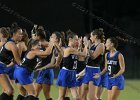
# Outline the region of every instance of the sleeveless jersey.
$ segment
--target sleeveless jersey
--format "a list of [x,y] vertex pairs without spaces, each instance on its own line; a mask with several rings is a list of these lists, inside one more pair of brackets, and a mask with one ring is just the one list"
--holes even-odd
[[0,61],[7,65],[11,63],[14,57],[12,51],[10,51],[5,48],[5,44],[8,42],[14,42],[14,43],[16,42],[12,39],[10,39],[1,47],[0,52]]
[[[102,66],[103,62],[104,58],[103,60],[103,55],[99,55],[96,59],[92,59],[92,57],[89,57],[88,60],[87,65],[89,66],[93,66],[98,67]],[[98,45],[95,46],[94,44],[90,49],[90,52],[94,52],[96,48]]]
[[38,56],[33,57],[35,58],[29,59],[27,58],[27,54],[31,51],[27,51],[27,52],[24,57],[20,65],[22,67],[26,68],[30,71],[33,71],[37,64],[40,60]]
[[119,63],[118,56],[120,52],[117,51],[114,55],[115,56],[110,57],[110,52],[107,53],[107,64],[109,75],[109,76],[113,76],[113,75],[118,73],[120,69]]

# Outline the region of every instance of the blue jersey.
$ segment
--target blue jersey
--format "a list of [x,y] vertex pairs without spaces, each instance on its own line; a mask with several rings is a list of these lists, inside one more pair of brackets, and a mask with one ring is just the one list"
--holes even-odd
[[107,53],[107,60],[108,74],[109,75],[108,82],[108,86],[107,87],[109,90],[112,89],[113,86],[117,86],[119,90],[123,90],[124,88],[124,79],[123,75],[119,75],[118,77],[114,78],[109,78],[111,77],[119,72],[120,68],[118,56],[119,56],[120,52],[117,51],[111,58],[110,56],[110,52]]
[[110,57],[110,52],[107,53],[107,64],[108,70],[109,74],[108,72],[109,76],[111,76],[112,78],[113,75],[118,73],[120,69],[119,61],[118,56],[118,55],[121,53],[117,51],[114,55],[115,56]]

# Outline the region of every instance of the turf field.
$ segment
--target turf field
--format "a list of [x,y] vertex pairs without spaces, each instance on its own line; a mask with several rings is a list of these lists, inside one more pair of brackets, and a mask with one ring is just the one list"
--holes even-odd
[[[121,92],[121,94],[118,100],[140,100],[140,80],[126,80],[125,83],[125,90]],[[58,86],[57,88],[54,84],[54,86],[52,86],[52,89],[51,94],[54,100],[57,100],[58,94]],[[103,100],[107,100],[107,95],[106,90],[103,95],[103,99],[102,97]],[[41,100],[45,100],[44,95],[43,97],[43,93],[41,93],[39,97],[40,99]],[[17,98],[16,97],[18,93],[18,91],[15,86],[15,96],[13,97]],[[0,88],[0,94],[1,92],[1,86]],[[15,100],[17,99],[13,99]]]

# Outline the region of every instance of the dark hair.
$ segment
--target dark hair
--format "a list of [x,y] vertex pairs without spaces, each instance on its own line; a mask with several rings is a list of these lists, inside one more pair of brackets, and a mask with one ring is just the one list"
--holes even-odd
[[72,32],[69,32],[67,35],[67,40],[68,42],[71,37],[73,39],[74,38],[76,34]]
[[4,35],[3,36],[4,38],[8,38],[9,37],[9,33],[7,29],[8,28],[2,27],[0,29],[0,33]]
[[65,39],[66,35],[65,37],[65,32],[61,31],[61,35],[62,39],[61,37],[62,43],[62,47],[66,47],[66,37]]
[[36,31],[36,35],[40,37],[40,39],[46,39],[46,32],[42,29],[37,29]]
[[111,41],[112,44],[113,42],[113,47],[116,48],[118,47],[118,40],[114,37],[109,37],[111,38],[107,38]]
[[33,46],[37,45],[39,42],[38,40],[34,40],[32,39],[28,45],[28,49],[29,51],[32,47]]
[[27,46],[29,40],[27,31],[25,30],[27,29],[23,29],[23,37],[21,41],[25,42],[26,46]]
[[92,35],[97,35],[97,38],[101,40],[102,44],[103,43],[105,42],[105,38],[104,33],[102,28],[98,28],[100,29],[94,29],[96,30],[92,31]]
[[7,30],[9,34],[8,33],[8,38],[11,38],[12,36],[11,32],[10,29],[11,31],[10,27],[6,27]]
[[65,42],[66,40],[66,42],[68,46],[69,39],[72,38],[72,39],[77,35],[69,29],[70,30],[67,30],[65,35],[66,37]]
[[10,31],[12,35],[16,33],[17,31],[21,29],[15,21],[14,23],[12,23],[10,30]]
[[58,43],[62,37],[61,33],[57,31],[52,33],[53,34],[55,34],[58,40]]

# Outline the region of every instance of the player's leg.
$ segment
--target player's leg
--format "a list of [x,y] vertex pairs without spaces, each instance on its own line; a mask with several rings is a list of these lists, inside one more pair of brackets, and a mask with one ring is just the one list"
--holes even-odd
[[70,95],[70,90],[71,89],[67,88],[66,93],[64,99],[65,100],[70,100],[69,93]]
[[99,100],[101,100],[102,95],[105,89],[104,87],[100,86],[96,88],[96,98]]
[[74,100],[80,100],[77,89],[77,87],[73,87],[71,88],[70,88],[73,99]]
[[95,93],[96,87],[91,80],[89,83],[89,88],[88,86],[89,92],[88,91],[89,95],[90,100],[97,100],[95,96]]
[[28,96],[24,99],[27,100],[39,100],[35,95],[35,89],[33,83],[25,85],[23,85],[23,86],[26,90],[28,94]]
[[38,84],[36,83],[34,84],[35,88],[35,96],[38,97],[42,89],[42,84]]
[[120,91],[117,86],[113,86],[112,89],[112,94],[111,99],[113,100],[117,100],[118,96],[119,97],[121,89]]
[[14,90],[7,76],[8,75],[2,74],[0,74],[0,84],[2,87],[4,91],[0,96],[0,100],[3,100],[7,98],[12,98],[9,100],[12,100],[13,96]]
[[112,90],[108,90],[108,100],[111,100],[112,96]]
[[22,85],[18,84],[17,85],[17,86],[19,90],[19,95],[18,95],[16,100],[24,100],[25,96],[26,98],[27,93],[25,89]]
[[51,85],[45,84],[42,85],[43,89],[43,92],[46,99],[47,100],[52,100],[50,93],[51,89]]
[[65,96],[67,88],[65,87],[59,86],[59,95],[58,100],[63,100]]
[[88,84],[82,84],[81,95],[81,99],[83,100],[87,100],[88,87]]

